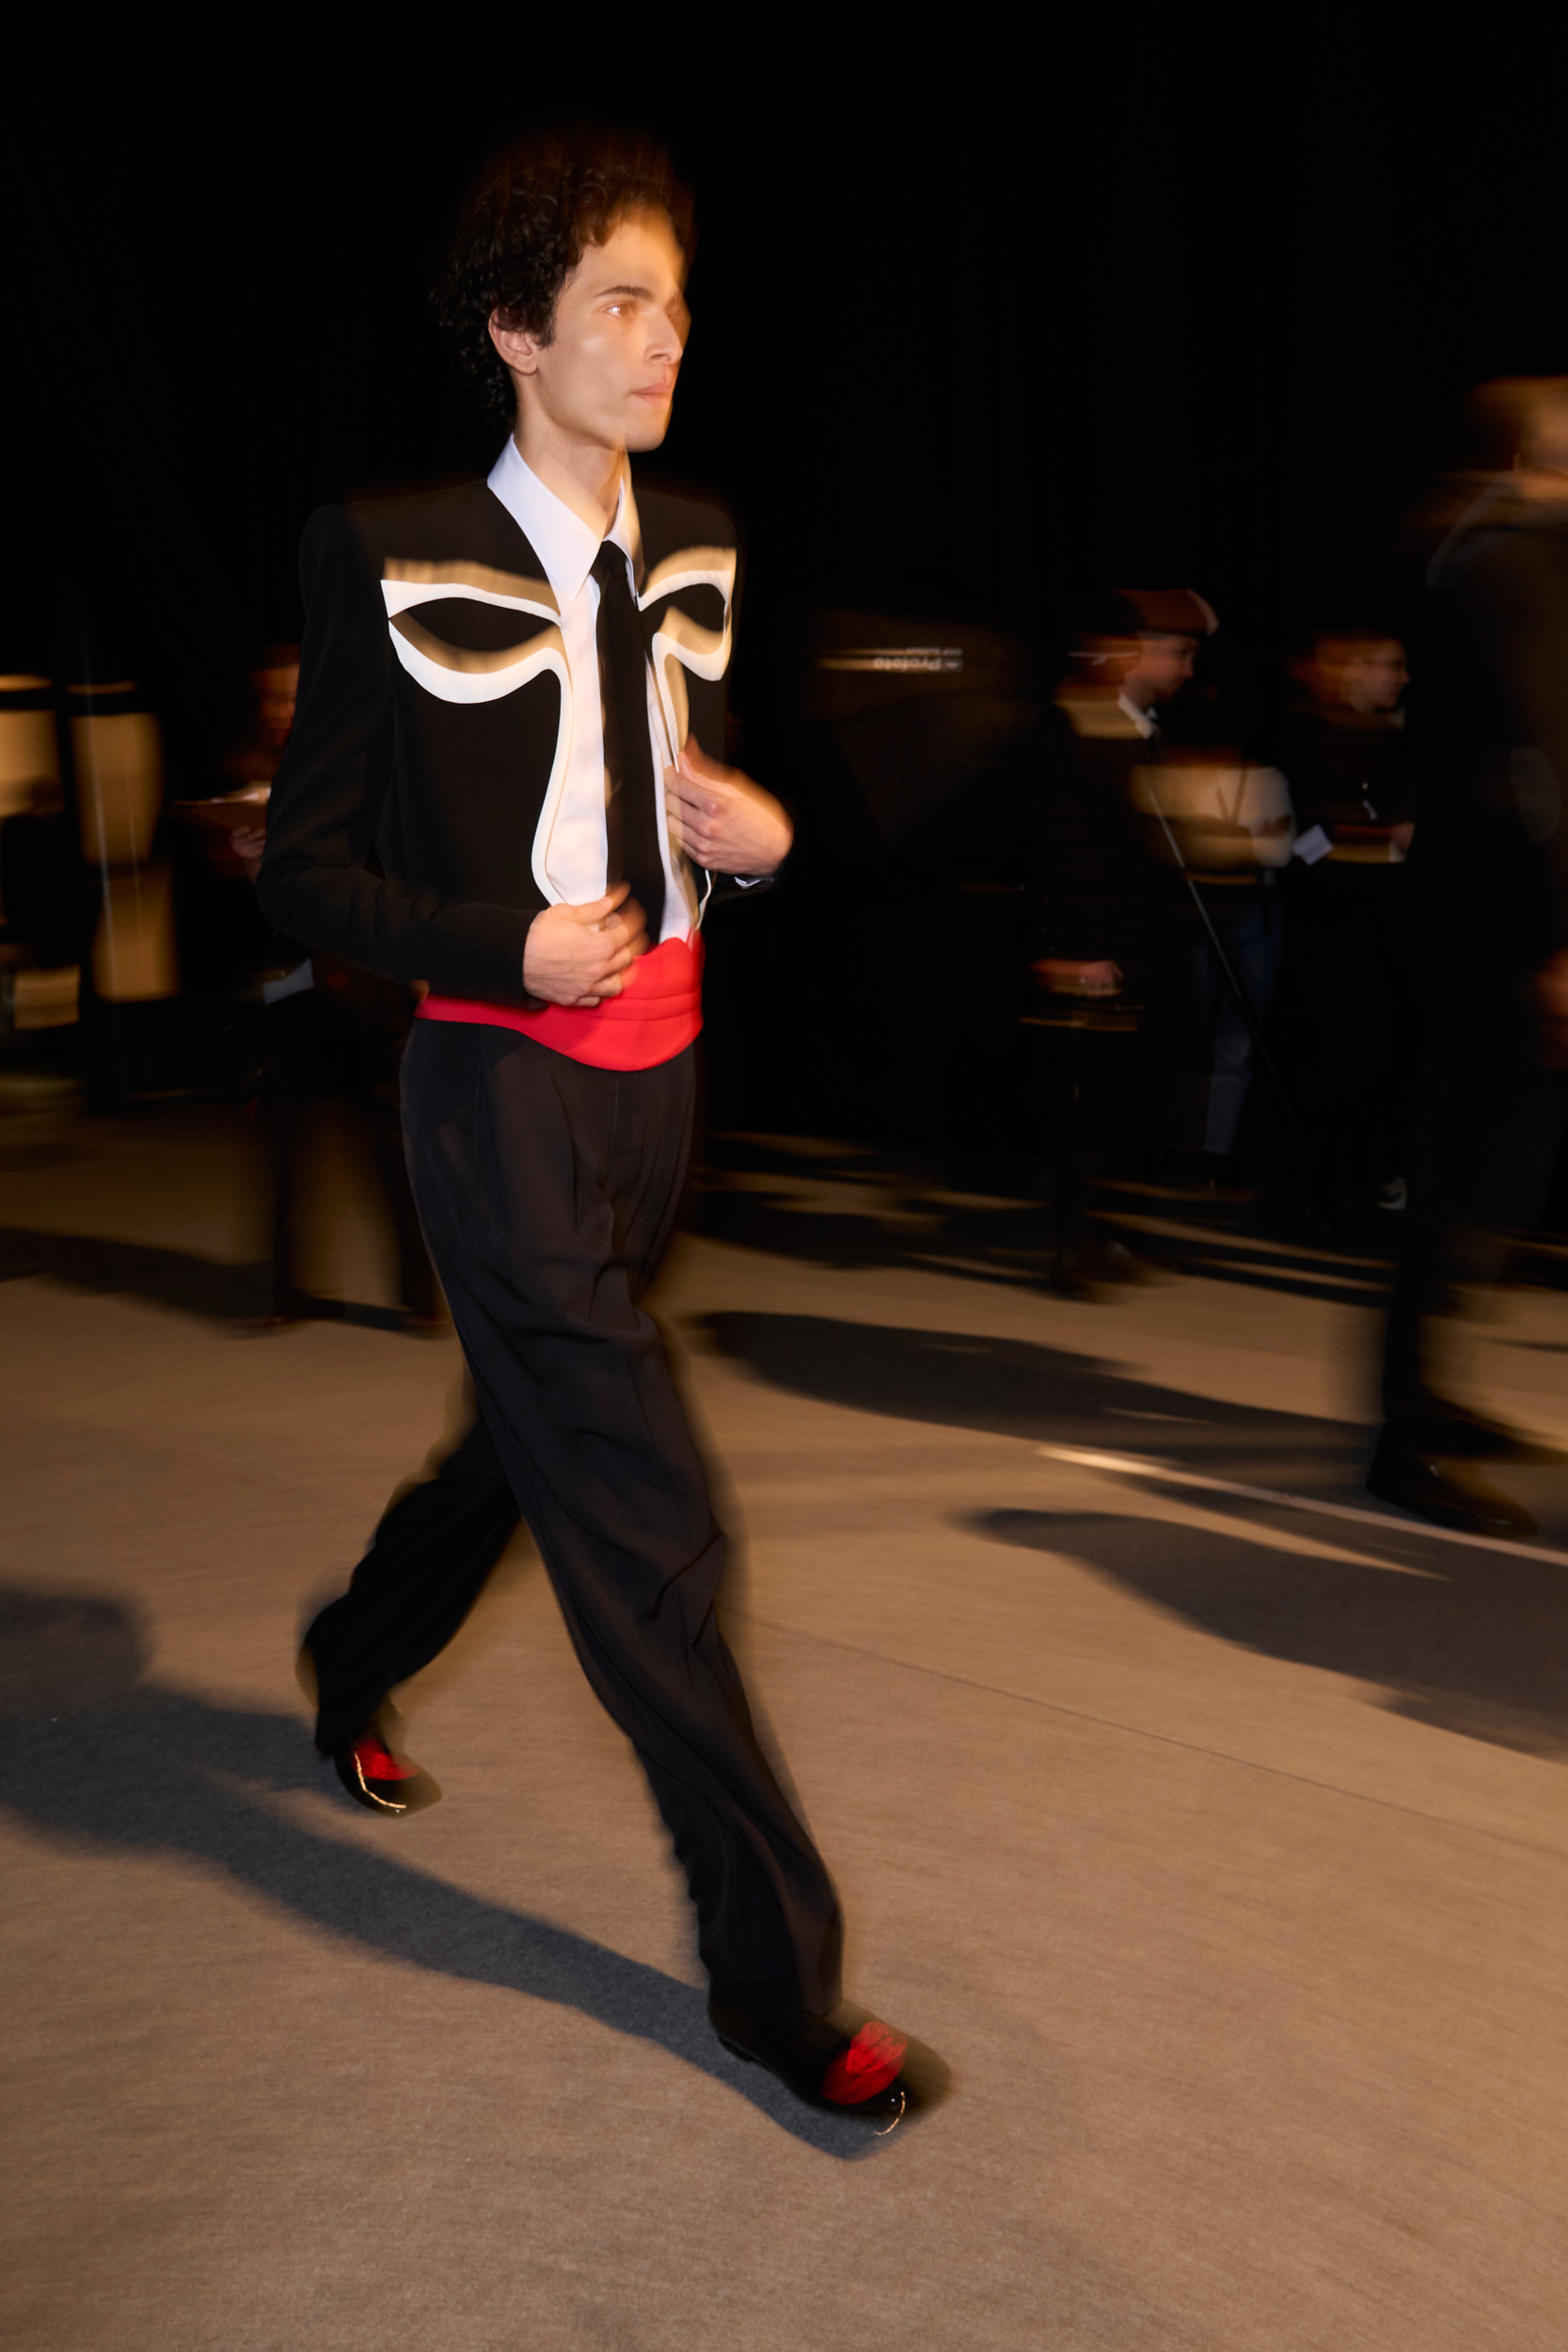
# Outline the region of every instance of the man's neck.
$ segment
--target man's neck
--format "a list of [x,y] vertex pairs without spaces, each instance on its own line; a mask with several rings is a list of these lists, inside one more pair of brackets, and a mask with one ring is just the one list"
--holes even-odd
[[526,410],[519,416],[514,436],[518,452],[533,474],[602,540],[612,525],[620,499],[626,453],[562,435],[549,421]]

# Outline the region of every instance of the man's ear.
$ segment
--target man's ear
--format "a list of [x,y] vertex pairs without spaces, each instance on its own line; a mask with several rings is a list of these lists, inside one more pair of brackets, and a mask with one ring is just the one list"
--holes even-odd
[[530,374],[537,372],[539,353],[543,339],[528,330],[503,326],[499,309],[491,313],[488,323],[488,330],[493,343],[503,362],[514,373]]

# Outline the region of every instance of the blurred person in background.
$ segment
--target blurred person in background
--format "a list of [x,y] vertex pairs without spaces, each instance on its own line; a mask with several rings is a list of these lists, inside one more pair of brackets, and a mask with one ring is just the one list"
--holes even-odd
[[1276,1019],[1282,1062],[1313,1153],[1306,1205],[1314,1222],[1330,1230],[1365,1230],[1402,1203],[1411,1087],[1419,1033],[1405,962],[1396,931],[1403,862],[1412,841],[1414,808],[1402,706],[1408,676],[1404,643],[1384,629],[1319,629],[1291,665],[1291,703],[1282,732],[1280,761],[1289,781],[1297,831],[1284,889],[1290,944]]
[[1036,741],[1040,809],[1035,886],[1040,955],[1034,968],[1051,1005],[1043,1024],[1058,1031],[1053,1288],[1076,1299],[1100,1299],[1109,1286],[1137,1279],[1140,1268],[1117,1232],[1106,1184],[1152,1166],[1164,1140],[1190,1026],[1192,911],[1179,869],[1158,825],[1145,771],[1158,771],[1164,745],[1158,714],[1192,679],[1199,645],[1215,624],[1210,607],[1191,591],[1114,593],[1086,612],[1054,705]]
[[299,647],[267,647],[251,662],[247,727],[225,751],[218,772],[228,788],[208,801],[184,804],[203,861],[205,891],[198,896],[222,961],[215,974],[209,955],[206,977],[227,1008],[260,993],[259,1069],[254,1072],[256,1110],[271,1140],[274,1200],[270,1309],[253,1328],[266,1333],[343,1314],[342,1304],[311,1289],[310,1269],[323,1246],[327,1212],[320,1151],[324,1128],[344,1111],[367,1130],[372,1166],[396,1246],[400,1301],[406,1329],[435,1335],[447,1327],[442,1303],[419,1225],[403,1151],[398,1070],[418,999],[415,991],[325,953],[309,958],[300,945],[275,932],[257,903],[255,885],[264,854],[269,791],[293,729],[299,680]]
[[1402,922],[1426,1035],[1414,1097],[1405,1248],[1388,1318],[1383,1373],[1385,1422],[1367,1483],[1375,1494],[1439,1523],[1477,1534],[1532,1534],[1531,1516],[1475,1471],[1476,1462],[1559,1462],[1560,1451],[1483,1415],[1462,1398],[1454,1344],[1503,1270],[1512,1239],[1539,1221],[1568,1119],[1568,378],[1493,387],[1491,405],[1507,419],[1513,459],[1458,520],[1429,565],[1427,608],[1416,650],[1411,727],[1420,810],[1404,880]]
[[477,1391],[479,1418],[434,1476],[396,1495],[345,1595],[314,1619],[305,1642],[318,1693],[317,1742],[356,1801],[388,1818],[435,1799],[435,1784],[394,1747],[388,1693],[443,1649],[467,1615],[522,1514],[542,1553],[584,1672],[637,1752],[689,1881],[718,2036],[815,2106],[892,2125],[906,2108],[908,2038],[840,2009],[841,1914],[832,1880],[765,1755],[716,1612],[726,1545],[656,1327],[637,1301],[661,1257],[687,1169],[700,1005],[700,917],[716,885],[742,891],[777,872],[793,837],[780,803],[703,748],[723,746],[736,559],[734,527],[721,508],[639,481],[627,458],[663,441],[686,338],[689,206],[662,155],[644,144],[579,132],[520,143],[486,176],[460,227],[437,286],[437,313],[504,443],[488,478],[422,498],[316,514],[301,554],[307,617],[299,717],[272,800],[261,894],[282,930],[403,984],[429,986],[403,1066],[404,1118],[416,1199]]
[[293,727],[299,683],[300,648],[295,644],[277,644],[261,649],[252,660],[249,675],[250,697],[249,726],[226,751],[219,764],[233,791],[241,794],[258,786],[271,786]]
[[1192,935],[1192,1031],[1196,1089],[1196,1120],[1183,1136],[1199,1169],[1212,1180],[1230,1175],[1239,1128],[1255,1074],[1256,1032],[1269,1017],[1285,954],[1285,917],[1279,873],[1290,858],[1295,822],[1288,785],[1279,769],[1252,762],[1231,745],[1185,750],[1141,778],[1143,801],[1153,811],[1157,790],[1161,832],[1201,901],[1201,914]]
[[258,1110],[272,1141],[274,1187],[271,1307],[257,1328],[269,1332],[343,1315],[342,1303],[311,1288],[312,1269],[321,1263],[329,1211],[320,1151],[325,1127],[345,1116],[365,1131],[379,1191],[395,1241],[399,1302],[404,1329],[417,1336],[437,1336],[448,1328],[440,1294],[420,1228],[404,1152],[400,1104],[400,1069],[418,1002],[418,991],[321,951],[305,958],[298,945],[274,935],[272,951],[277,969],[262,980],[261,1039],[264,1060]]
[[175,803],[181,819],[174,844],[178,882],[181,968],[186,993],[199,1006],[202,1026],[211,1039],[232,1027],[248,983],[267,965],[272,929],[256,901],[254,884],[262,853],[267,797],[292,727],[299,677],[299,647],[280,644],[258,649],[247,668],[245,713],[216,763],[206,796]]
[[[1210,603],[1195,591],[1124,591],[1139,612],[1141,657],[1122,684],[1121,700],[1158,750],[1141,763],[1136,791],[1161,853],[1191,875],[1202,901],[1175,899],[1191,920],[1190,1095],[1175,1090],[1164,1137],[1211,1178],[1227,1174],[1254,1071],[1253,1027],[1268,1018],[1284,955],[1284,919],[1276,875],[1290,856],[1292,822],[1289,791],[1278,769],[1251,760],[1240,739],[1253,730],[1224,691],[1215,700],[1218,620]],[[1191,691],[1201,665],[1210,675],[1202,691]],[[1237,1000],[1243,991],[1253,1022]]]
[[[1180,708],[1219,622],[1207,599],[1189,590],[1122,590],[1117,596],[1135,633],[1118,651],[1113,643],[1088,663],[1115,691],[1114,712],[1140,743],[1122,754],[1143,839],[1158,860],[1191,877],[1202,908],[1189,888],[1165,887],[1172,920],[1186,932],[1190,977],[1187,1030],[1199,1096],[1195,1125],[1184,1126],[1178,1073],[1173,1070],[1157,1152],[1181,1138],[1210,1175],[1227,1171],[1253,1073],[1253,1026],[1265,1021],[1277,984],[1284,946],[1284,922],[1276,872],[1289,859],[1293,823],[1288,788],[1278,770],[1254,763],[1224,740],[1225,721],[1199,705],[1174,738],[1164,720],[1168,705]],[[1236,997],[1243,991],[1253,1022]]]

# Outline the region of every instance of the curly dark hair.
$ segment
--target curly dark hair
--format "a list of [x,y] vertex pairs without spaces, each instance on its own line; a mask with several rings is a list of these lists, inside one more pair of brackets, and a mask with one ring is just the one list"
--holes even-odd
[[433,309],[465,376],[493,422],[510,428],[515,415],[514,383],[487,331],[494,312],[504,326],[548,337],[560,291],[588,247],[603,243],[627,213],[663,212],[689,258],[695,239],[690,195],[675,178],[666,151],[647,137],[594,126],[578,125],[525,135],[496,157],[471,191],[432,293]]

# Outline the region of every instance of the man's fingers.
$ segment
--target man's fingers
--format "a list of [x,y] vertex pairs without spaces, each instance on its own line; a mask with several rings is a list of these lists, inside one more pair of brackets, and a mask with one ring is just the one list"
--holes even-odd
[[726,772],[721,764],[709,758],[693,733],[689,735],[677,756],[677,765],[684,774],[695,778],[703,778],[717,782],[721,780]]
[[682,810],[699,811],[710,815],[718,814],[725,805],[729,793],[727,787],[705,779],[699,782],[682,774],[678,770],[670,769],[665,771],[667,798]]
[[622,904],[618,913],[609,915],[593,927],[611,949],[633,941],[646,932],[646,921],[642,911],[635,900],[627,900]]
[[590,928],[602,925],[626,899],[630,886],[629,882],[621,881],[597,900],[578,905],[564,905],[562,911],[573,919]]

